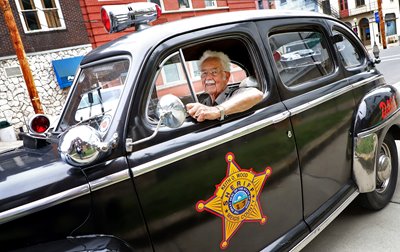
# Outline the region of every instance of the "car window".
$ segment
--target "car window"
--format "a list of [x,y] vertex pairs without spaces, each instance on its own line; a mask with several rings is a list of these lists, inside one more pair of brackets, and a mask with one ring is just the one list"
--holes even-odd
[[343,41],[339,42],[336,43],[336,46],[339,53],[340,58],[343,63],[345,67],[353,67],[361,65],[363,62],[363,58],[362,58],[360,53],[347,37],[342,33],[340,31],[334,30],[332,34],[337,35],[338,34],[343,36]]
[[116,109],[125,83],[129,67],[129,60],[125,59],[95,65],[82,69],[77,79],[77,82],[71,96],[68,106],[65,110],[68,113],[64,113],[60,121],[59,129],[63,130],[76,124],[88,121],[91,126],[103,133],[107,131]]
[[102,90],[98,89],[94,92],[90,92],[83,94],[82,98],[78,106],[75,116],[75,120],[78,121],[85,120],[90,117],[94,115],[98,115],[102,113],[102,108],[105,112],[111,110],[115,108],[122,90],[122,85],[115,86],[117,87],[106,88]]
[[[179,49],[183,51],[183,59],[178,51],[176,51],[165,58],[159,68],[153,79],[153,84],[147,104],[147,117],[149,121],[154,123],[158,121],[158,117],[156,111],[158,101],[163,95],[171,94],[180,98],[184,105],[195,102],[199,97],[205,93],[201,78],[199,63],[199,59],[203,51],[202,48],[207,48],[207,46],[196,44],[195,48],[186,47]],[[252,73],[241,64],[241,62],[235,62],[231,59],[232,61],[230,65],[231,73],[228,85],[231,86],[239,85]],[[192,95],[191,88],[196,96]],[[192,53],[196,50],[199,53]]]
[[283,83],[287,86],[293,86],[301,84],[308,81],[314,80],[332,73],[334,69],[333,61],[332,60],[327,49],[327,42],[323,34],[317,31],[294,31],[290,32],[275,33],[269,36],[269,40],[278,72]]

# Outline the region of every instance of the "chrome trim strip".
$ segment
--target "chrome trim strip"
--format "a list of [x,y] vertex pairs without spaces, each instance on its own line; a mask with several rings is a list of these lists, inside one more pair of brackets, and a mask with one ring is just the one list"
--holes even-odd
[[305,111],[337,97],[345,93],[362,86],[372,81],[378,80],[379,79],[383,77],[382,75],[377,75],[379,76],[373,76],[367,79],[358,82],[351,85],[346,86],[340,89],[311,101],[289,110],[292,116],[301,113]]
[[[378,145],[378,138],[377,134],[380,130],[389,125],[392,125],[395,120],[400,117],[395,115],[400,112],[400,107],[392,114],[390,118],[373,128],[363,132],[358,133],[354,139],[353,162],[353,167],[352,171],[357,185],[360,193],[365,193],[374,191],[376,188],[376,164]],[[373,148],[374,149],[370,149],[371,143]],[[367,145],[367,148],[363,147]],[[370,153],[366,153],[367,150]]]
[[383,75],[379,74],[380,75],[373,76],[363,80],[356,83],[353,83],[352,85],[353,89],[360,87],[372,81],[373,81],[383,78]]
[[130,178],[129,172],[128,169],[121,171],[104,177],[93,181],[90,181],[89,183],[92,191],[95,191],[109,186],[126,180]]
[[378,147],[378,137],[376,133],[372,133],[361,137],[356,137],[354,140],[353,163],[353,167],[352,172],[360,193],[373,192],[376,188],[376,159],[378,155],[376,155]]
[[339,96],[343,94],[352,90],[353,89],[351,85],[349,85],[326,95],[320,97],[316,99],[289,110],[292,116],[303,112],[314,107],[319,105],[323,103]]
[[189,147],[168,155],[138,166],[131,169],[135,178],[137,177],[162,167],[169,164],[173,163],[185,158],[196,154],[219,145],[235,139],[239,138],[243,136],[254,132],[258,130],[266,127],[270,125],[278,123],[290,117],[290,113],[286,111],[276,115],[265,119],[225,134],[196,145]]
[[49,196],[12,209],[10,209],[0,213],[0,224],[2,224],[10,221],[27,215],[62,203],[85,195],[90,193],[89,186],[87,185],[83,185],[75,188],[71,189]]
[[358,196],[359,192],[355,191],[326,219],[317,227],[306,237],[299,243],[293,248],[290,251],[292,252],[299,251],[305,247],[308,244],[320,233],[334,220],[335,220],[338,215]]

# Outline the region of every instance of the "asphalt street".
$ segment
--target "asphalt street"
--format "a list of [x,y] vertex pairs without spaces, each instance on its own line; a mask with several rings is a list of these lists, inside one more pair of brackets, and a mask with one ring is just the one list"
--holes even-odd
[[[367,210],[353,203],[346,209],[324,230],[309,244],[301,251],[306,252],[313,252],[317,251],[332,252],[355,252],[360,251],[365,252],[372,251],[381,252],[379,251],[391,252],[400,251],[400,241],[399,237],[400,231],[400,176],[399,176],[395,193],[390,203],[385,208],[380,211],[375,212]],[[400,82],[400,52],[400,45],[395,44],[382,51],[380,55],[382,62],[376,66],[384,75],[387,83],[392,84]],[[400,151],[400,142],[396,141],[398,152]]]
[[397,42],[396,44],[391,44],[386,48],[388,49],[380,49],[380,55],[381,63],[376,66],[379,71],[385,76],[385,79],[388,84],[393,84],[399,82],[400,82],[400,71],[397,70],[400,68],[400,46]]
[[[339,215],[337,219],[333,222],[309,244],[301,251],[305,252],[324,251],[337,252],[344,252],[349,251],[353,252],[360,251],[364,252],[371,251],[378,252],[383,251],[387,252],[394,251],[400,251],[400,241],[399,237],[400,231],[400,178],[399,176],[396,190],[394,196],[389,204],[385,208],[380,211],[375,212],[367,210],[353,203]],[[398,153],[400,149],[400,142],[396,140]]]

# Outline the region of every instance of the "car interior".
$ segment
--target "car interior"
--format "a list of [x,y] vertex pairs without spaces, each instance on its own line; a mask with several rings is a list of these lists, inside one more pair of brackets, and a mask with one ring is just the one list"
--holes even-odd
[[[200,79],[198,61],[205,50],[219,51],[225,53],[231,59],[231,77],[228,86],[253,87],[262,90],[257,79],[253,59],[249,53],[249,49],[244,40],[234,37],[226,39],[217,39],[189,45],[182,48],[182,50],[189,74],[190,81],[195,90],[197,96],[205,95]],[[184,104],[195,102],[189,88],[189,84],[183,72],[183,68],[179,57],[176,55],[166,60],[158,73],[164,77],[156,76],[149,101],[147,111],[150,122],[157,122],[158,118],[155,111],[157,104],[159,98],[168,93],[179,97]],[[179,64],[179,67],[174,67],[180,71],[177,75],[179,74],[181,78],[176,83],[170,84],[165,83],[167,73],[165,67],[172,64]],[[173,71],[173,67],[168,66],[168,71]],[[183,87],[186,90],[182,91]]]

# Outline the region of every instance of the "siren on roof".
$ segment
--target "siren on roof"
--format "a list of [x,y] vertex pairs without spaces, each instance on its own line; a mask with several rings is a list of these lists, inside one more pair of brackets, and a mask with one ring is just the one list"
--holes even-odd
[[130,27],[135,26],[136,30],[139,30],[143,28],[142,26],[147,26],[151,22],[157,19],[161,16],[161,10],[160,6],[154,3],[148,2],[142,2],[138,3],[134,3],[118,5],[111,5],[103,6],[101,10],[101,19],[104,26],[108,33],[120,32]]

